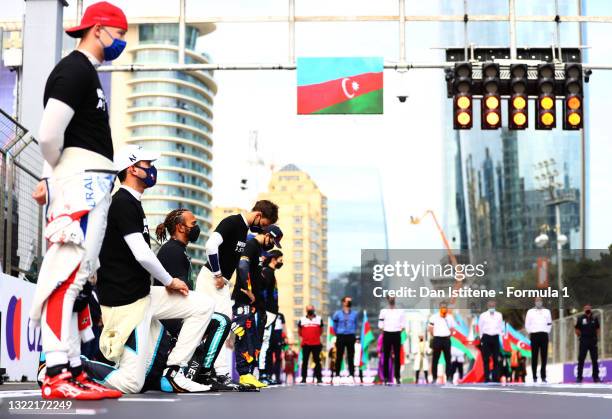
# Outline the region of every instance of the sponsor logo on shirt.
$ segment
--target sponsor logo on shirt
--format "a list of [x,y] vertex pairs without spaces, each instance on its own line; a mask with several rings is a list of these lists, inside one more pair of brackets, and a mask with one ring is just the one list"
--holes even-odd
[[246,243],[241,241],[238,241],[236,247],[235,251],[238,253],[243,253],[246,245]]
[[98,98],[98,102],[96,108],[97,109],[101,109],[102,111],[106,111],[106,100],[104,92],[101,88],[97,88],[96,90]]

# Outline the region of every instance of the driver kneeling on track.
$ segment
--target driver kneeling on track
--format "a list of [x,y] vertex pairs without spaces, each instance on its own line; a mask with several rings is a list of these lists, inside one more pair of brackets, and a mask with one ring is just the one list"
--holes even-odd
[[[100,349],[103,355],[116,366],[103,377],[94,374],[103,384],[126,393],[138,393],[143,389],[147,375],[151,370],[163,337],[160,320],[167,319],[183,319],[183,323],[175,345],[169,353],[159,386],[161,390],[169,392],[201,392],[210,390],[210,386],[202,385],[188,378],[186,368],[201,342],[213,315],[214,302],[209,297],[189,291],[185,282],[169,275],[150,248],[149,230],[140,199],[145,189],[155,186],[157,174],[153,163],[158,157],[139,146],[128,145],[115,156],[115,166],[122,187],[114,194],[109,211],[107,227],[100,255],[97,288],[104,326],[100,340]],[[151,277],[160,281],[164,286],[151,286]]]

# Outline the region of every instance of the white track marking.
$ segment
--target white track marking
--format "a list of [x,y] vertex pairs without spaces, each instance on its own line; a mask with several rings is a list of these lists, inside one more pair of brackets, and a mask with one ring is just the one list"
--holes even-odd
[[175,402],[179,400],[175,398],[123,398],[123,397],[118,399],[118,401],[123,402],[137,402],[135,401],[142,402]]
[[612,394],[606,393],[571,392],[535,390],[522,390],[515,387],[514,388],[504,387],[452,387],[453,389],[460,390],[493,391],[503,392],[505,394],[517,394],[538,395],[542,395],[564,397],[576,397],[593,398],[608,399],[612,400]]
[[0,390],[0,399],[6,398],[27,397],[32,397],[41,396],[41,391],[39,390],[12,390],[4,391]]
[[179,393],[176,395],[185,396],[219,396],[222,394],[217,392],[218,393]]

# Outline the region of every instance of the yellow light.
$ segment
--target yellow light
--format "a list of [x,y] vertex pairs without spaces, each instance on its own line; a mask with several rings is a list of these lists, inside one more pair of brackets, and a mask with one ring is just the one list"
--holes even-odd
[[575,126],[579,125],[581,121],[581,117],[579,113],[573,112],[574,113],[570,113],[567,118],[570,125]]
[[515,125],[520,126],[524,125],[526,123],[527,119],[526,115],[524,113],[520,112],[513,114],[513,121]]
[[457,99],[457,105],[460,109],[464,110],[468,108],[471,104],[471,101],[469,97],[465,96],[462,96]]
[[471,116],[466,112],[460,112],[457,116],[457,120],[459,124],[464,126],[469,124],[471,120]]
[[490,126],[494,126],[498,124],[500,120],[500,116],[495,112],[489,112],[486,116],[486,121]]
[[570,97],[567,102],[567,106],[572,110],[576,110],[580,108],[581,104],[581,101],[579,97],[573,96],[574,97]]
[[540,104],[543,109],[548,110],[552,109],[554,105],[554,101],[551,97],[547,96],[544,97],[540,99]]
[[513,99],[513,103],[512,104],[515,109],[520,110],[524,109],[525,108],[527,103],[526,102],[525,98],[521,96],[518,96]]
[[540,117],[541,121],[544,125],[549,126],[553,124],[554,122],[554,118],[553,114],[549,112],[544,112]]
[[499,106],[499,99],[495,96],[490,96],[486,99],[485,104],[488,109],[497,109]]

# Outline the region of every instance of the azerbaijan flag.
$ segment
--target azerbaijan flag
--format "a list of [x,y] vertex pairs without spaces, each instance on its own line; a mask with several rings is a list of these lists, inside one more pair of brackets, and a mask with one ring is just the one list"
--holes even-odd
[[383,57],[340,57],[338,58],[298,58],[297,63],[298,92],[297,97],[299,115],[310,114],[383,114]]

